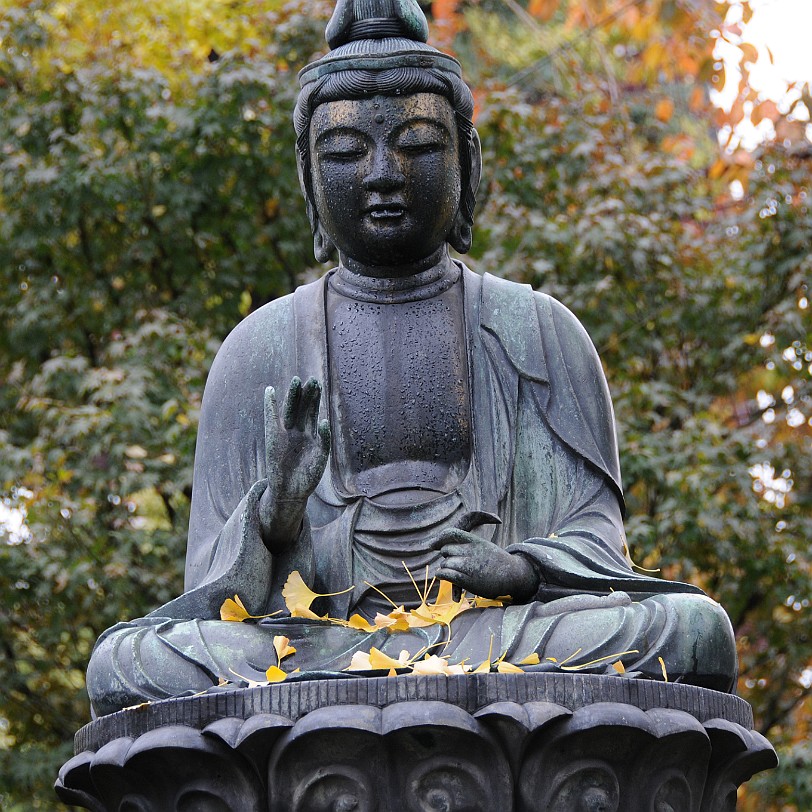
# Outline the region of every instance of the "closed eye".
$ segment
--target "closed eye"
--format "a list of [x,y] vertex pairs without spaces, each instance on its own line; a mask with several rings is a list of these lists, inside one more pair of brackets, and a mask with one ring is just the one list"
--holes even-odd
[[407,154],[422,154],[442,151],[448,147],[451,139],[445,127],[436,122],[424,120],[410,122],[401,130],[396,139],[396,147]]
[[356,160],[362,157],[366,154],[366,150],[354,149],[339,150],[337,149],[332,149],[330,150],[319,151],[319,157],[325,160],[339,161],[348,162]]
[[322,134],[317,141],[317,151],[320,159],[344,162],[356,160],[364,156],[368,150],[366,140],[357,133],[344,130],[338,130]]
[[427,141],[416,141],[399,144],[399,148],[403,151],[409,154],[422,154],[436,152],[444,150],[446,146],[444,142],[436,140],[431,140]]

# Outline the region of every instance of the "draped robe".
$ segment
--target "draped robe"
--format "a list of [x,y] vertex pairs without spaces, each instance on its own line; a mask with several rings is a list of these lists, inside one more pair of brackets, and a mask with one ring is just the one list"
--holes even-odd
[[[531,288],[461,268],[472,422],[472,455],[467,475],[452,492],[430,498],[423,504],[393,507],[346,489],[333,453],[308,506],[298,541],[287,553],[272,555],[261,541],[257,505],[266,485],[263,392],[268,384],[283,392],[294,375],[322,381],[321,419],[328,417],[332,394],[325,311],[327,276],[249,315],[225,340],[208,377],[198,435],[184,594],[144,618],[112,627],[98,641],[88,671],[88,688],[95,713],[107,713],[134,702],[198,691],[236,675],[257,680],[274,660],[271,638],[278,633],[291,637],[298,650],[290,665],[310,674],[346,668],[354,651],[374,646],[393,653],[438,644],[445,632],[437,627],[392,634],[382,631],[372,635],[323,623],[283,617],[251,625],[218,621],[222,600],[238,593],[252,616],[283,610],[282,585],[294,569],[318,592],[353,591],[321,600],[319,612],[346,619],[353,612],[374,615],[377,597],[363,582],[379,583],[382,559],[390,576],[406,559],[437,568],[426,541],[473,509],[498,514],[503,524],[475,530],[495,544],[529,559],[539,577],[539,592],[522,605],[468,611],[452,622],[452,643],[441,650],[453,661],[480,661],[494,648],[515,662],[533,652],[589,670],[605,671],[610,654],[634,651],[623,660],[629,671],[652,678],[668,677],[730,691],[735,676],[736,658],[731,625],[723,610],[694,586],[639,575],[630,567],[622,523],[623,502],[613,412],[600,360],[584,328],[561,303]],[[367,552],[375,549],[378,566]]]

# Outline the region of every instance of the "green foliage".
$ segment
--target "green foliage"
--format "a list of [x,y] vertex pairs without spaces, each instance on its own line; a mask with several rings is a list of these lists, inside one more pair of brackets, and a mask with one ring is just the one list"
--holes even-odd
[[[0,807],[56,809],[50,786],[76,729],[88,720],[83,671],[97,634],[120,619],[139,617],[180,592],[197,416],[205,375],[220,341],[241,316],[318,272],[295,172],[291,117],[297,70],[321,45],[329,3],[248,1],[225,4],[213,18],[210,3],[167,2],[163,21],[137,0],[103,14],[95,0],[0,5],[0,500],[25,512],[27,535],[0,528]],[[809,808],[810,759],[802,742],[810,709],[809,607],[812,516],[810,277],[812,258],[810,163],[802,145],[769,148],[736,177],[747,185],[743,200],[730,198],[731,165],[719,164],[708,110],[694,101],[709,79],[707,18],[689,16],[685,4],[662,0],[674,13],[617,20],[572,44],[576,12],[600,3],[530,3],[550,12],[543,35],[505,16],[505,4],[481,2],[455,42],[468,76],[475,76],[485,167],[471,266],[533,284],[567,303],[586,324],[607,368],[619,423],[632,553],[638,563],[700,584],[730,611],[741,646],[741,693],[754,704],[759,728],[783,749],[785,767],[754,784],[746,809]],[[663,86],[649,80],[659,70],[669,81],[666,106]],[[492,43],[516,42],[508,61]],[[123,37],[119,13],[136,21]]]
[[255,20],[263,50],[226,52],[213,64],[203,60],[183,78],[126,49],[66,62],[50,13],[62,7],[45,1],[26,10],[6,9],[0,18],[0,324],[0,494],[7,507],[25,510],[28,537],[18,538],[0,525],[0,679],[3,685],[0,776],[0,807],[21,803],[27,808],[55,808],[51,785],[75,730],[88,719],[83,672],[98,633],[120,620],[142,615],[180,593],[197,418],[206,372],[223,336],[248,310],[290,290],[312,262],[312,244],[296,177],[291,119],[296,87],[294,63],[306,59],[321,43],[325,12],[307,17],[297,4]]

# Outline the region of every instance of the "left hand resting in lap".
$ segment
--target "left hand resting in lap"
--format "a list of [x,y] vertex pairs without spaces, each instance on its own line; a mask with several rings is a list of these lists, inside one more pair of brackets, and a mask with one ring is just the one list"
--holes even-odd
[[476,513],[464,516],[459,527],[446,529],[432,542],[431,547],[443,555],[440,568],[436,573],[438,578],[447,580],[475,595],[490,598],[510,595],[515,602],[520,603],[532,597],[538,589],[539,579],[530,562],[523,556],[508,552],[491,542],[468,531],[481,524],[493,522],[497,517]]

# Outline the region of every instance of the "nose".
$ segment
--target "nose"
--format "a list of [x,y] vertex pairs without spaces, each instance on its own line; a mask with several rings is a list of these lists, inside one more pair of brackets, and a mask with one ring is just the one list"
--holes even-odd
[[385,145],[377,145],[372,154],[372,161],[362,182],[365,190],[381,192],[393,191],[401,187],[405,181],[405,176],[401,170],[395,151]]

